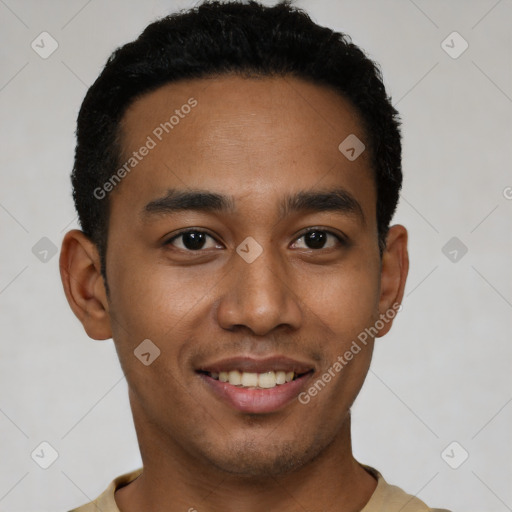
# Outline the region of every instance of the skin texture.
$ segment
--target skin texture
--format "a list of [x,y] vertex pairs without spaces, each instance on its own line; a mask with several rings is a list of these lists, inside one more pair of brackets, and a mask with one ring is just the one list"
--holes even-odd
[[[168,133],[110,194],[110,215],[106,269],[111,296],[106,295],[96,248],[78,229],[66,233],[61,250],[61,274],[68,302],[92,339],[113,339],[129,385],[130,400],[144,466],[143,475],[115,494],[121,512],[141,510],[180,510],[235,511],[362,510],[376,487],[376,481],[352,456],[350,433],[350,408],[366,377],[373,349],[373,339],[306,405],[294,400],[279,411],[263,414],[241,413],[216,397],[196,372],[197,366],[240,355],[260,358],[281,354],[307,363],[315,370],[311,382],[321,377],[361,333],[402,298],[408,269],[407,232],[401,225],[391,226],[382,260],[379,255],[376,216],[376,190],[367,150],[352,163],[337,148],[350,133],[365,142],[365,136],[354,108],[331,89],[291,77],[247,79],[235,75],[168,84],[134,101],[122,120],[124,158],[142,146],[154,129],[192,96],[198,104]],[[183,211],[149,216],[141,214],[146,204],[165,195],[168,189],[195,189],[233,196],[234,212]],[[285,196],[301,191],[322,191],[341,187],[358,200],[363,216],[348,212],[297,211],[279,219],[279,203]],[[187,251],[181,238],[164,245],[183,228],[200,228],[212,236],[201,251]],[[312,226],[346,237],[345,245],[329,234],[324,248],[311,250],[302,234]],[[162,353],[150,366],[143,365],[132,353],[144,338],[152,340]],[[264,251],[249,264],[235,250],[247,236],[254,238]],[[385,335],[393,322],[387,322],[377,335]]]

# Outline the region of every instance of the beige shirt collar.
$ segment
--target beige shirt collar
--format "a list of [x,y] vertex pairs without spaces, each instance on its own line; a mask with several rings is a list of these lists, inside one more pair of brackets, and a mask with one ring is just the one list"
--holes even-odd
[[[377,486],[370,499],[361,512],[450,512],[444,509],[431,509],[422,501],[414,496],[408,494],[398,487],[387,483],[380,473],[375,469],[366,465],[361,465],[377,478]],[[69,512],[120,512],[117,506],[114,496],[116,490],[126,485],[136,479],[142,473],[143,467],[136,470],[122,475],[114,479],[103,493],[92,502],[72,510]]]

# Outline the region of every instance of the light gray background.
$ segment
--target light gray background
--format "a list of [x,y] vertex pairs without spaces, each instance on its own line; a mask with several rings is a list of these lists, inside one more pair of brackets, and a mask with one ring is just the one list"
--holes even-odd
[[[357,459],[380,470],[386,479],[433,505],[458,511],[512,511],[511,382],[512,234],[512,93],[511,40],[512,4],[511,0],[445,1],[408,0],[364,1],[304,0],[296,3],[308,10],[316,22],[346,32],[382,65],[387,88],[403,118],[405,180],[402,199],[395,220],[409,227],[411,267],[403,308],[390,334],[377,342],[372,369],[353,411],[354,450]],[[0,107],[2,150],[0,154],[1,187],[0,192],[1,257],[0,292],[1,321],[0,396],[0,510],[15,512],[67,510],[97,496],[114,477],[141,465],[127,397],[127,388],[111,341],[90,341],[69,308],[60,283],[57,254],[42,263],[31,250],[43,236],[59,247],[65,231],[77,227],[70,186],[76,115],[88,86],[92,83],[114,48],[135,38],[150,21],[195,1],[26,1],[0,0]],[[48,59],[42,59],[30,46],[42,31],[48,31],[60,46]],[[45,440],[58,451],[58,459],[46,470],[40,468],[30,455]],[[455,30],[470,44],[456,60],[447,54],[441,43]],[[441,250],[455,236],[469,249],[453,263]],[[440,453],[455,440],[458,445],[443,458]],[[458,469],[450,468],[462,459],[464,449],[470,456]],[[447,40],[456,52],[462,45],[461,39]]]

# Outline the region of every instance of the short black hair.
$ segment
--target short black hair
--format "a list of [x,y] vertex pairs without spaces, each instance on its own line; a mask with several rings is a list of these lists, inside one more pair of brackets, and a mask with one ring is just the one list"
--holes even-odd
[[388,229],[398,201],[402,181],[400,119],[386,92],[379,67],[346,35],[314,23],[306,12],[284,0],[272,6],[264,6],[255,1],[207,1],[191,9],[177,12],[149,24],[138,38],[114,51],[97,79],[88,91],[79,111],[76,134],[77,140],[72,178],[73,196],[82,231],[97,245],[101,260],[101,271],[106,283],[106,257],[109,215],[109,198],[98,199],[95,192],[113,176],[121,162],[122,141],[120,135],[120,123],[128,106],[143,95],[171,82],[230,74],[246,76],[293,76],[332,88],[349,101],[359,114],[366,138],[365,145],[370,152],[377,190],[377,221],[380,253],[384,248]]

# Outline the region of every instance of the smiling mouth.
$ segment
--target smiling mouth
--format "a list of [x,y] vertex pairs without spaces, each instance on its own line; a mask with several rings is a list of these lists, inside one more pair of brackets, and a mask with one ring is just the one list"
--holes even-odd
[[300,378],[312,372],[311,370],[301,373],[283,370],[262,372],[263,373],[248,372],[236,370],[215,372],[211,372],[200,370],[198,373],[205,375],[213,379],[239,388],[254,389],[269,389],[284,385]]

